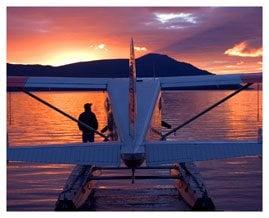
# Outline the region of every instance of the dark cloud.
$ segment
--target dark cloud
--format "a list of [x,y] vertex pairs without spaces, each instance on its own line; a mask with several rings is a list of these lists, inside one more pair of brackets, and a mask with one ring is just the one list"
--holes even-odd
[[[182,40],[178,40],[163,48],[159,50],[166,51],[185,53],[199,53],[204,52],[221,53],[233,45],[240,42],[244,41],[248,41],[257,46],[261,46],[262,38],[262,30],[261,23],[262,16],[259,8],[251,9],[247,8],[243,10],[242,8],[225,8],[222,10],[218,8],[218,17],[213,17],[217,14],[215,13],[212,15],[207,15],[208,23],[204,19],[204,25],[199,28],[188,37]],[[235,9],[239,10],[239,12],[235,13]],[[223,19],[224,15],[227,19]],[[210,21],[214,19],[214,22]]]

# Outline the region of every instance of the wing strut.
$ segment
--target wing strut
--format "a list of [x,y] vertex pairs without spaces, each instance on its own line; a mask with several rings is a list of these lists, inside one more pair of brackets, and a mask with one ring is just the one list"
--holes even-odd
[[49,107],[61,114],[73,121],[80,124],[86,128],[93,131],[97,134],[105,139],[105,141],[109,141],[109,138],[107,136],[96,130],[90,126],[68,114],[44,100],[37,96],[25,90],[22,90],[23,92],[36,100]]
[[205,114],[219,105],[223,103],[240,92],[254,84],[255,83],[247,83],[247,84],[233,92],[219,101],[215,103],[195,116],[176,127],[171,130],[165,134],[161,137],[161,140],[166,140],[167,137],[173,133],[174,133],[188,124],[192,122],[201,116]]

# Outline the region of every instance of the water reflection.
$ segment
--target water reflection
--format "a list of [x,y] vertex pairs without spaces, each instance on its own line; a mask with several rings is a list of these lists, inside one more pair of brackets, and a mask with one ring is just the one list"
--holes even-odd
[[[256,91],[246,91],[239,94],[223,104],[181,129],[176,134],[176,139],[185,140],[197,140],[201,139],[206,140],[219,140],[228,139],[232,140],[243,139],[257,139],[257,132],[261,125],[261,119],[257,120]],[[163,93],[164,101],[163,114],[167,121],[174,126],[179,125],[200,112],[215,102],[228,95],[232,91],[182,91],[177,93],[169,92]],[[259,109],[261,114],[262,107]]]
[[[22,93],[12,93],[7,96],[11,97],[8,101],[8,125],[9,143],[14,146],[49,144],[81,142],[81,134],[78,129],[77,124],[37,102]],[[201,172],[218,208],[225,210],[257,210],[261,209],[262,186],[261,181],[261,161],[256,158],[244,158],[219,161],[199,162]],[[261,126],[261,119],[257,120],[257,93],[253,91],[245,91],[189,125],[183,128],[174,136],[169,137],[179,140],[190,140],[257,139],[257,131]],[[36,164],[8,163],[8,183],[7,181],[8,210],[53,210],[55,201],[73,166],[53,164],[49,165]],[[230,91],[182,91],[178,92],[163,92],[162,113],[155,113],[153,120],[153,125],[157,125],[161,119],[166,121],[174,127],[188,119],[216,101],[227,95]],[[87,102],[93,102],[93,109],[99,121],[99,130],[105,126],[107,119],[104,104],[107,94],[103,92],[39,92],[34,93],[73,116],[77,117],[83,109],[83,105]],[[96,141],[103,141],[100,137],[96,136]],[[260,106],[260,115],[262,110]]]
[[[12,93],[11,100],[7,102],[12,104],[8,105],[8,109],[11,108],[11,112],[8,112],[12,122],[8,122],[9,143],[16,146],[23,144],[47,144],[60,143],[81,142],[81,133],[78,128],[76,123],[36,101],[22,93]],[[100,129],[106,125],[106,115],[104,105],[104,100],[106,97],[106,92],[100,92],[78,92],[75,94],[71,92],[39,92],[35,94],[71,115],[77,118],[83,110],[83,105],[87,102],[93,102],[92,110],[96,113]],[[96,141],[103,140],[98,136],[96,136]]]

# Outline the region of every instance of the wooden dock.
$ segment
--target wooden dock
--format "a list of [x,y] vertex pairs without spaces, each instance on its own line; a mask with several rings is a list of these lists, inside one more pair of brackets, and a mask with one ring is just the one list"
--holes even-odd
[[[186,168],[186,165],[169,169],[166,167],[158,169],[150,169],[144,168],[140,169],[136,169],[135,176],[142,179],[136,179],[134,184],[131,183],[131,179],[125,179],[131,176],[131,170],[125,168],[117,169],[109,168],[100,169],[84,165],[77,165],[69,176],[63,191],[60,195],[56,204],[55,210],[78,210],[101,211],[178,211],[201,210],[214,210],[213,202],[207,202],[207,193],[203,184],[202,184],[198,173],[193,166],[187,166],[194,173],[195,182],[188,172],[183,172],[182,166]],[[144,179],[146,177],[151,179]]]
[[[173,180],[154,179],[155,180],[135,180],[135,184],[131,184],[131,180],[97,181],[94,191],[94,196],[93,209],[97,211],[183,211],[190,210],[190,207],[179,196]],[[146,170],[142,169],[140,170],[136,170],[136,176],[145,175],[146,172],[148,176],[170,176],[169,170],[165,169],[157,170]],[[131,175],[131,169],[125,170],[103,170],[102,175],[105,176],[117,175],[118,176]]]

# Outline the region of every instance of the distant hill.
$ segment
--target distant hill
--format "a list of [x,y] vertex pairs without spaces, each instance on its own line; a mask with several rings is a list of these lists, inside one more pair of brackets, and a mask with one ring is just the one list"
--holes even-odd
[[[74,63],[60,66],[57,67],[41,65],[8,64],[7,65],[7,76],[37,76],[60,77],[79,77],[108,78],[129,77],[128,66],[129,59],[111,59],[109,60],[100,60]],[[205,70],[202,70],[188,63],[178,61],[166,55],[151,53],[141,57],[136,60],[137,76],[140,77],[157,77],[180,76],[210,75],[215,75]],[[197,89],[235,89],[240,87],[240,85],[223,85],[221,86],[210,86],[200,87]],[[192,87],[188,89],[196,89]]]
[[[128,69],[128,59],[113,59],[109,60],[102,60],[83,62],[74,63],[66,65],[55,67],[51,66],[35,65],[7,64],[7,74],[10,76],[30,76],[75,77],[107,77],[111,78],[120,77],[128,77],[129,74]],[[184,62],[180,62],[166,55],[156,54],[151,53],[141,57],[136,60],[137,74],[138,77],[150,77],[157,76],[155,77],[174,76],[184,76],[203,75],[207,75],[212,74],[207,71],[202,70],[190,64]]]

